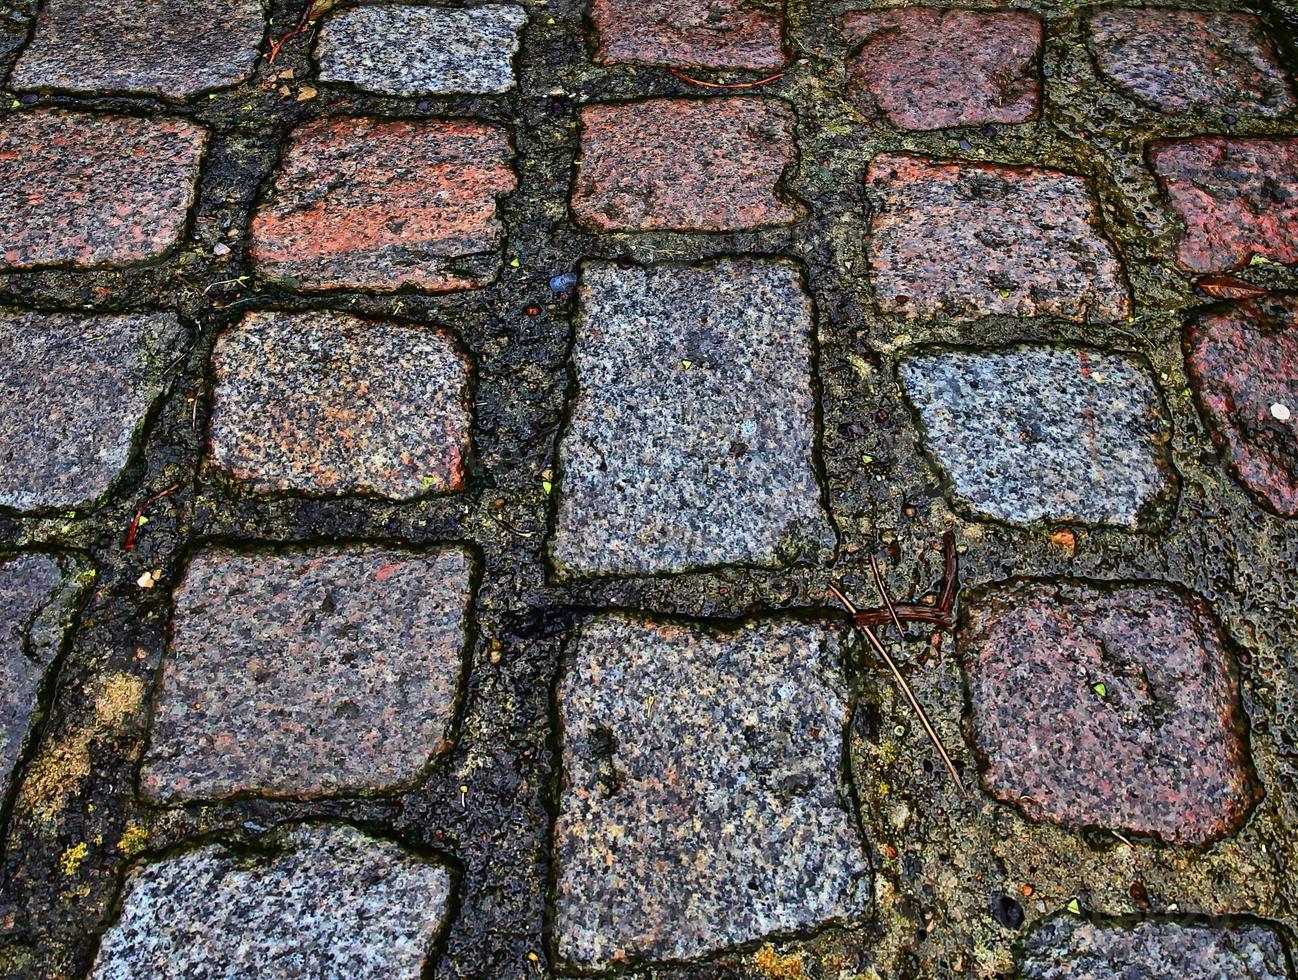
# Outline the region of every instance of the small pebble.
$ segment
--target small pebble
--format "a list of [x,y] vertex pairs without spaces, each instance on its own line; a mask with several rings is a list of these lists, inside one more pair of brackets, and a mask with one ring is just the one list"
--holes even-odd
[[1288,422],[1291,418],[1291,411],[1286,405],[1277,402],[1270,406],[1270,412],[1273,418],[1282,422]]

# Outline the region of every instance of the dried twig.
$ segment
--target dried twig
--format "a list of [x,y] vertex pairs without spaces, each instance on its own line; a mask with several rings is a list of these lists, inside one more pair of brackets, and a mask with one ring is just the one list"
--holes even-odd
[[860,622],[858,618],[858,611],[851,601],[835,586],[830,585],[829,590],[844,606],[852,616],[855,624],[866,637],[876,652],[885,662],[902,692],[924,728],[929,738],[941,757],[952,779],[962,794],[965,789],[963,782],[951,758],[923,708],[896,663],[883,646],[871,627]]
[[324,13],[324,9],[317,12],[317,7],[322,7],[326,9],[333,4],[323,3],[319,0],[309,0],[297,24],[293,29],[277,39],[272,38],[268,58],[268,64],[273,64],[286,42],[305,33],[310,30],[314,19]]
[[181,484],[177,483],[150,497],[139,505],[129,526],[122,548],[127,551],[133,551],[136,547],[136,538],[145,510],[153,504],[170,495],[180,489]]
[[687,75],[676,69],[672,68],[668,70],[678,78],[691,84],[714,89],[742,89],[760,86],[777,80],[783,77],[784,72],[780,72],[761,79],[749,82],[725,83],[719,83],[698,79]]
[[857,624],[862,626],[881,627],[897,621],[927,624],[949,629],[954,627],[953,613],[955,600],[958,592],[958,563],[954,534],[948,531],[944,536],[944,575],[937,602],[931,606],[918,603],[898,603],[884,607],[860,610],[854,617]]

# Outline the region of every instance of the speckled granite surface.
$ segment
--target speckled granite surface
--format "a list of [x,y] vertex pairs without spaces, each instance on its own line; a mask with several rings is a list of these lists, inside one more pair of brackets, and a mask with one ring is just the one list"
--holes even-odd
[[45,0],[36,24],[34,37],[19,59],[7,84],[15,90],[45,88],[83,92],[103,91],[158,94],[179,99],[240,82],[251,75],[265,31],[265,17],[260,0],[206,0],[200,7],[188,0]]
[[922,447],[945,477],[948,494],[956,504],[979,515],[1021,525],[1049,519],[1136,528],[1165,519],[1180,484],[1166,452],[1171,427],[1149,367],[1133,356],[1080,348],[1023,346],[993,350],[922,349],[903,358],[897,368],[903,391],[922,423]]
[[821,501],[815,465],[815,406],[812,388],[812,306],[797,266],[784,261],[734,260],[693,267],[620,268],[614,263],[590,262],[582,265],[579,316],[573,362],[577,386],[560,445],[556,519],[548,554],[562,575],[653,573],[726,563],[778,566],[802,554],[826,554],[835,540]]
[[[209,137],[206,129],[184,120],[89,115],[55,110],[8,115],[0,124],[0,239],[3,243],[3,265],[17,269],[51,265],[118,266],[157,258],[176,246],[182,238],[195,196],[200,162]],[[148,214],[148,222],[139,221],[139,214]]]
[[1101,73],[1122,91],[1167,113],[1201,110],[1271,117],[1283,114],[1294,107],[1293,92],[1260,19],[1247,12],[1133,8],[1095,9],[1088,17],[1089,44]]
[[1215,439],[1220,444],[1233,475],[1250,492],[1279,514],[1298,517],[1298,298],[1273,297],[1205,311],[1191,318],[1183,335],[1191,384]]
[[235,852],[217,843],[138,867],[127,876],[122,912],[104,936],[93,971],[94,980],[209,980],[256,977],[260,980],[298,980],[306,977],[357,980],[417,980],[447,912],[453,885],[450,873],[443,866],[414,857],[388,841],[372,838],[348,825],[302,825],[280,831],[254,853]]
[[0,559],[0,798],[7,794],[11,778],[27,738],[33,714],[38,707],[37,696],[45,674],[58,652],[61,631],[51,631],[42,613],[57,595],[63,575],[56,561],[48,555],[24,554]]
[[1275,929],[1257,922],[1179,924],[1175,921],[1149,920],[1128,924],[1095,922],[1069,916],[1059,916],[1046,921],[1026,940],[1019,966],[1023,980],[1124,980],[1159,976],[1181,980],[1291,980],[1283,939]]
[[449,334],[428,327],[362,319],[333,311],[302,313],[254,313],[218,338],[212,361],[216,382],[210,429],[211,460],[215,466],[263,491],[290,490],[333,495],[362,493],[404,499],[460,488],[469,438],[468,365]]
[[141,790],[149,799],[166,802],[248,793],[303,797],[385,791],[411,783],[447,743],[461,679],[471,572],[471,557],[456,548],[427,554],[372,547],[335,551],[317,550],[277,555],[209,549],[197,554],[176,594],[174,632],[158,689],[150,743],[141,777]]
[[722,633],[628,616],[606,615],[587,620],[569,649],[557,691],[563,743],[563,779],[555,832],[555,942],[560,959],[573,966],[592,969],[641,960],[685,960],[766,936],[815,928],[834,920],[863,918],[870,908],[870,871],[848,803],[843,754],[847,705],[838,636],[819,626],[790,621],[765,621]]
[[520,33],[528,18],[521,6],[488,4],[459,9],[391,4],[376,4],[344,9],[324,22],[315,50],[320,81],[350,83],[363,90],[397,96],[439,95],[457,93],[501,93],[515,87],[513,60],[520,45]]
[[981,783],[990,794],[1020,807],[1029,817],[1077,829],[1097,826],[1183,845],[1203,845],[1237,831],[1261,795],[1245,738],[1235,656],[1205,601],[1164,585],[1103,587],[1061,579],[1054,582],[1010,582],[981,589],[968,599],[957,640],[967,685],[969,732],[981,760]]
[[90,506],[105,492],[128,461],[146,415],[165,387],[164,372],[182,333],[175,315],[167,313],[100,316],[30,312],[0,312],[0,465],[0,506],[22,511]]
[[1131,313],[1131,299],[1116,252],[1100,229],[1098,208],[1084,178],[1056,170],[939,160],[908,154],[884,153],[873,159],[865,182],[879,205],[871,211],[867,250],[876,302],[884,312],[912,320],[936,319],[967,320],[999,314],[1024,317],[1053,316],[1072,321],[1126,320]]

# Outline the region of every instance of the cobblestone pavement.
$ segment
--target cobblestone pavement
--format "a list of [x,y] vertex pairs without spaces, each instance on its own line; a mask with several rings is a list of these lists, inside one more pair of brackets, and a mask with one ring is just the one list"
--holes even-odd
[[[1298,312],[1298,7],[1285,0],[1183,9],[1046,0],[898,6],[861,0],[520,0],[422,3],[207,0],[0,0],[0,666],[0,977],[517,978],[633,972],[665,978],[1293,978],[1298,906]],[[954,761],[957,784],[886,664],[827,591],[833,584],[861,607]],[[881,612],[871,559],[907,622],[900,634]]]

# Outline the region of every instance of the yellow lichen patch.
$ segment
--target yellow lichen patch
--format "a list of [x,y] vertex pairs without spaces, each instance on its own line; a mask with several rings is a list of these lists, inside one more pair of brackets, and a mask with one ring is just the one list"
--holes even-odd
[[88,775],[91,767],[90,746],[94,738],[109,734],[142,709],[147,689],[143,681],[129,674],[115,673],[103,679],[94,700],[94,715],[89,725],[71,728],[62,740],[45,748],[35,759],[23,788],[23,807],[43,823],[52,823]]
[[754,956],[753,963],[762,974],[775,980],[799,980],[803,976],[801,955],[794,953],[780,955],[770,943],[759,949]]
[[60,857],[60,866],[64,876],[71,876],[75,874],[88,854],[88,845],[84,842],[80,842],[67,848]]
[[124,830],[116,846],[119,851],[130,858],[144,849],[150,835],[147,830],[135,824],[130,824]]

